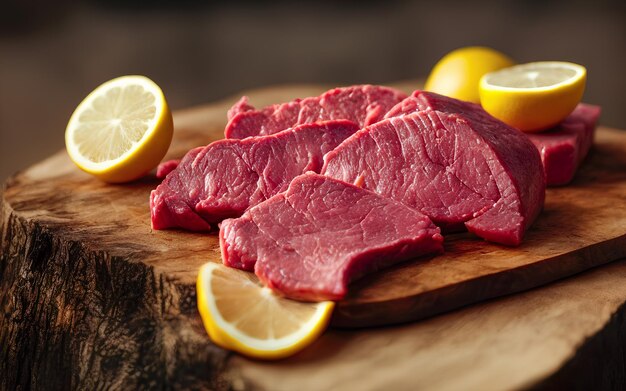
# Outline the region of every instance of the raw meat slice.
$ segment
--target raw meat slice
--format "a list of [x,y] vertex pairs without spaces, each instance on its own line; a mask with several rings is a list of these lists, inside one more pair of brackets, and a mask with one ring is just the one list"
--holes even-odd
[[304,125],[269,136],[254,137],[243,140],[219,140],[208,145],[191,150],[180,163],[151,194],[152,228],[157,229],[179,227],[196,231],[206,231],[224,218],[239,216],[248,208],[286,189],[291,179],[309,170],[319,172],[323,162],[323,155],[334,148],[343,140],[358,130],[358,125],[345,119]]
[[247,97],[244,97],[233,106],[228,112],[229,121],[225,129],[225,138],[243,138],[251,136],[268,135],[301,124],[325,120],[347,119],[356,122],[362,127],[380,121],[388,110],[406,97],[404,93],[388,87],[368,85],[359,85],[350,87],[336,88],[328,91],[318,97],[312,97],[274,105],[258,110],[249,104]]
[[235,116],[240,113],[255,110],[255,108],[248,103],[248,98],[247,96],[243,96],[240,100],[233,105],[227,112],[227,118],[229,122],[234,116]]
[[563,122],[553,129],[546,132],[527,134],[540,153],[546,176],[547,186],[556,186],[568,184],[573,178],[577,169],[588,153],[593,141],[596,125],[602,109],[598,106],[580,103],[576,108]]
[[503,127],[515,130],[520,134],[520,131],[505,124],[487,113],[480,105],[452,98],[432,92],[418,90],[413,92],[410,96],[389,110],[384,118],[391,118],[413,113],[418,111],[433,110],[453,114],[459,114],[473,122],[484,123],[488,127],[492,126],[496,123]]
[[[554,130],[541,133],[527,133],[527,135],[538,149],[540,153],[546,176],[546,183],[553,186],[566,184],[572,179],[580,163],[587,154],[592,144],[595,127],[601,111],[600,107],[586,104],[579,104],[575,110],[558,126]],[[422,110],[432,109],[452,113],[460,113],[466,115],[468,103],[460,101],[453,102],[449,99],[436,94],[416,90],[412,95],[394,107],[386,114],[386,119]],[[480,117],[489,116],[483,109],[477,110],[473,113],[473,117]]]
[[173,159],[164,162],[158,165],[156,173],[156,177],[159,179],[163,179],[180,164],[180,159]]
[[420,210],[443,228],[450,231],[466,228],[486,240],[507,245],[519,245],[527,229],[542,209],[545,195],[545,179],[538,151],[523,133],[506,125],[487,114],[480,106],[427,92],[417,92],[388,113],[395,116],[360,130],[326,155],[322,174],[353,183],[357,183],[382,195],[390,197]]
[[338,300],[345,296],[349,282],[365,274],[402,261],[443,251],[441,231],[425,216],[416,210],[396,201],[344,182],[312,173],[307,173],[294,179],[287,190],[251,208],[240,218],[223,220],[220,231],[220,244],[224,264],[246,270],[253,270],[267,286],[291,298],[305,300]]

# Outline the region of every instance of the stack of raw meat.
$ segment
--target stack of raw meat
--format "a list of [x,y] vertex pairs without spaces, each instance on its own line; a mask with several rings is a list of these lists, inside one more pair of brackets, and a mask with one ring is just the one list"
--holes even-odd
[[478,105],[419,90],[408,96],[392,88],[364,85],[331,90],[321,95],[256,110],[244,97],[229,110],[224,139],[192,150],[178,163],[167,162],[158,172],[166,178],[151,194],[152,226],[156,229],[175,227],[201,231],[219,230],[223,262],[228,266],[254,271],[267,286],[291,298],[306,300],[338,300],[345,296],[349,282],[365,274],[405,260],[443,252],[443,233],[467,230],[488,241],[516,247],[543,207],[547,177],[548,184],[563,184],[570,180],[592,143],[599,107],[581,104],[556,130],[530,137],[490,116]]

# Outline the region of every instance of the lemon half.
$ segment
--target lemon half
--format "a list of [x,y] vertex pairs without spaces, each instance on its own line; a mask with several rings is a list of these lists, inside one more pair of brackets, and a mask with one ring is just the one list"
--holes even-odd
[[236,351],[250,357],[265,359],[280,359],[291,355],[301,350],[317,339],[328,325],[335,304],[329,301],[316,303],[295,301],[275,295],[270,289],[263,287],[254,274],[213,263],[206,263],[200,270],[197,281],[197,298],[198,308],[205,327],[211,339],[217,344],[227,349]]
[[454,50],[443,57],[433,68],[426,81],[424,89],[461,100],[479,103],[479,96],[478,87],[480,79],[484,74],[513,65],[514,63],[509,57],[491,48],[476,46],[471,46]]
[[157,166],[169,148],[173,133],[173,121],[171,113],[162,91],[153,81],[143,76],[123,76],[104,83],[91,92],[76,108],[68,123],[65,135],[66,149],[72,161],[81,169],[107,182],[125,182],[139,178]]
[[574,63],[549,61],[551,62],[536,62],[519,65],[486,74],[482,77],[479,88],[481,103],[484,109],[495,117],[512,126],[524,131],[533,132],[548,129],[559,123],[571,113],[582,98],[585,88],[587,73],[585,67]]

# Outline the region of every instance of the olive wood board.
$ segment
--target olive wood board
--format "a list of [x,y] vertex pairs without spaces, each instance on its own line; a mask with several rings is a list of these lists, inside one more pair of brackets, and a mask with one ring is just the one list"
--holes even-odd
[[[527,233],[522,245],[514,248],[488,243],[468,234],[446,235],[444,254],[433,258],[412,260],[368,276],[351,284],[348,296],[337,304],[332,321],[336,327],[364,327],[400,323],[427,317],[484,300],[533,288],[621,258],[626,257],[626,132],[600,127],[591,153],[569,186],[548,189],[544,211]],[[150,226],[149,193],[160,183],[153,175],[130,184],[116,185],[105,184],[77,169],[69,159],[64,150],[10,179],[5,187],[4,200],[24,218],[33,219],[49,227],[62,227],[64,236],[78,237],[88,248],[145,265],[168,280],[193,288],[199,267],[204,263],[221,261],[217,234],[194,233],[177,230],[153,231]],[[175,133],[167,158],[179,158],[189,149],[223,137],[227,109],[235,101],[234,97],[224,101],[174,113]],[[287,86],[256,90],[249,93],[252,103],[258,106],[319,94],[326,86]],[[416,86],[406,83],[397,86],[409,91]]]

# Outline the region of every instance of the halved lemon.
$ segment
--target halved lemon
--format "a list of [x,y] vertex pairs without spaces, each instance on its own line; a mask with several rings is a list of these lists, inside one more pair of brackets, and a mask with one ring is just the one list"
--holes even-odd
[[197,281],[197,298],[198,308],[205,327],[211,339],[217,344],[227,349],[236,351],[250,357],[265,359],[277,359],[287,357],[301,350],[317,339],[328,325],[334,306],[333,302],[324,302],[312,303],[295,301],[275,295],[270,289],[263,287],[254,274],[213,263],[207,263],[201,267]]
[[456,49],[450,52],[438,61],[431,71],[423,89],[462,100],[479,103],[479,97],[478,86],[480,79],[484,74],[513,65],[514,63],[509,57],[502,53],[491,48],[478,46],[473,46]]
[[481,79],[479,88],[481,104],[485,110],[495,117],[512,126],[527,132],[535,132],[550,128],[557,124],[570,114],[583,97],[586,81],[586,68],[580,65],[567,62],[553,62],[536,62],[519,65],[486,74]]
[[171,113],[162,91],[153,81],[143,76],[124,76],[106,82],[95,89],[76,108],[67,125],[65,136],[66,148],[71,159],[79,168],[107,182],[126,182],[139,178],[157,166],[169,148],[173,133],[173,121]]

